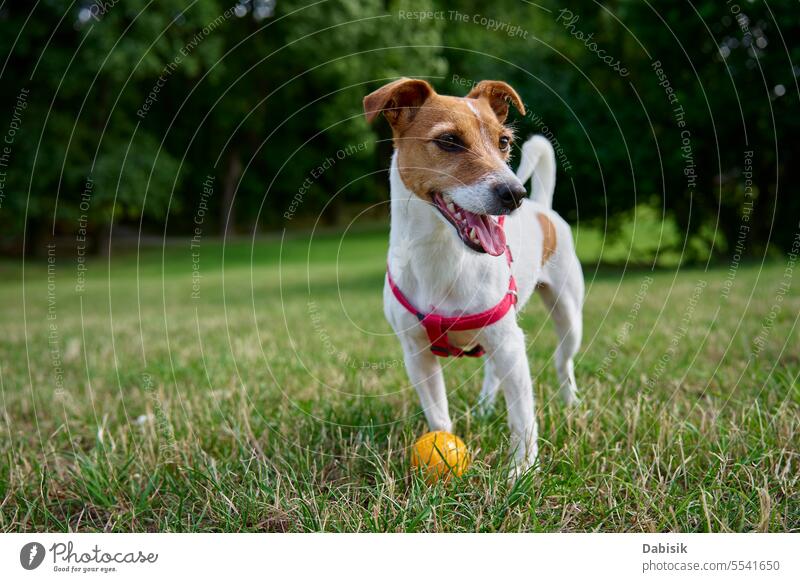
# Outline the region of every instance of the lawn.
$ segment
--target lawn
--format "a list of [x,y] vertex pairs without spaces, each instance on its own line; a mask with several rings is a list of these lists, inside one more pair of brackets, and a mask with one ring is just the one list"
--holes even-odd
[[556,337],[536,297],[520,317],[528,337],[540,432],[540,468],[513,484],[507,483],[505,414],[502,405],[488,418],[476,414],[481,361],[443,360],[455,429],[471,449],[475,461],[464,479],[430,488],[408,470],[408,446],[426,429],[416,395],[406,379],[399,345],[382,315],[381,294],[387,237],[384,230],[237,242],[225,246],[205,240],[193,251],[187,243],[88,260],[82,272],[72,252],[57,250],[48,273],[47,261],[0,265],[0,408],[0,531],[799,531],[800,417],[800,340],[797,328],[800,298],[795,285],[785,291],[787,260],[698,268],[646,270],[585,266],[587,285],[584,343],[576,364],[582,404],[568,411],[559,402],[551,357]]

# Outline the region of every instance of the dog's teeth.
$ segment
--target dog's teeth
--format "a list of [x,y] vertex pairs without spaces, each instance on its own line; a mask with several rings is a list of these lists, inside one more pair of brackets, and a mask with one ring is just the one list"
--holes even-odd
[[453,203],[452,202],[448,202],[446,206],[449,211],[453,213],[455,213],[455,207]]
[[478,242],[477,234],[475,228],[473,227],[470,231],[470,237],[474,242]]
[[455,216],[456,219],[461,220],[464,218],[460,212],[456,212],[454,216]]

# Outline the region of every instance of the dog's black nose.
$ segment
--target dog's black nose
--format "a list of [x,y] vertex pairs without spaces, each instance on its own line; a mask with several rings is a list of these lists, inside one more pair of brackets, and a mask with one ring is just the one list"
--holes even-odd
[[523,198],[526,196],[526,189],[520,184],[516,184],[505,182],[496,184],[493,188],[493,192],[504,207],[510,210],[514,210],[520,206]]

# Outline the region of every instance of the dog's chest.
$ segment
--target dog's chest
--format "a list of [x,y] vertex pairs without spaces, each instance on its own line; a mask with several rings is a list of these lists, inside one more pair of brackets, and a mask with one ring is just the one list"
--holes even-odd
[[450,345],[466,351],[468,351],[480,343],[479,336],[482,330],[476,330],[462,331],[448,332],[448,340]]

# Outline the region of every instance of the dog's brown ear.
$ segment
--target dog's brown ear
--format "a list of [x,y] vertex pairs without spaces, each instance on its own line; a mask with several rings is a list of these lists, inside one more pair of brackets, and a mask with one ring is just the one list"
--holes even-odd
[[364,113],[368,122],[372,122],[377,115],[382,112],[394,129],[401,121],[410,121],[418,109],[429,97],[435,93],[430,84],[422,80],[406,78],[402,78],[387,84],[363,98]]
[[485,80],[477,84],[469,93],[466,97],[476,99],[483,98],[487,99],[492,109],[501,123],[505,121],[508,115],[509,105],[510,101],[523,116],[525,113],[525,108],[521,99],[515,90],[505,82]]

